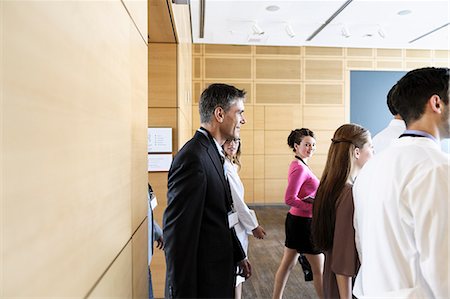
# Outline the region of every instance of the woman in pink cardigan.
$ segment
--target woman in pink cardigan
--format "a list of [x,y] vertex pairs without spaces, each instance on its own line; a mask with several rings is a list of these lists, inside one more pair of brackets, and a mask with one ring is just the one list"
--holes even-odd
[[292,130],[287,140],[289,145],[295,154],[294,160],[291,162],[288,173],[288,183],[285,195],[285,203],[291,207],[286,217],[285,228],[286,237],[284,253],[281,263],[276,273],[274,286],[273,299],[281,299],[287,281],[291,270],[296,264],[300,253],[304,255],[311,265],[314,279],[314,286],[319,297],[323,299],[322,284],[322,276],[324,261],[324,257],[322,253],[314,248],[311,237],[311,228],[313,203],[316,192],[319,185],[319,181],[308,166],[308,161],[315,151],[316,143],[313,132],[307,128]]

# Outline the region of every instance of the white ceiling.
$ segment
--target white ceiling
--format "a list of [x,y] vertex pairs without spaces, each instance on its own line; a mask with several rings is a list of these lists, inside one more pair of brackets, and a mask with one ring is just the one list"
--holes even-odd
[[[199,38],[200,14],[200,0],[190,0],[190,6],[193,43],[252,45],[310,46],[354,47],[361,48],[393,48],[416,49],[433,49],[450,50],[450,0],[424,1],[353,0],[311,40],[306,41],[317,29],[327,22],[332,15],[348,1],[342,0],[327,1],[281,0],[264,1],[256,0],[205,0],[205,15],[204,38]],[[264,34],[256,34],[252,28],[255,23],[263,30]],[[296,36],[290,38],[286,29],[287,25],[291,27]],[[272,5],[280,7],[275,11],[270,11],[265,8]],[[410,14],[400,15],[399,12],[409,10]],[[434,30],[437,30],[413,42],[412,41]],[[349,36],[345,37],[343,33],[345,27]]]

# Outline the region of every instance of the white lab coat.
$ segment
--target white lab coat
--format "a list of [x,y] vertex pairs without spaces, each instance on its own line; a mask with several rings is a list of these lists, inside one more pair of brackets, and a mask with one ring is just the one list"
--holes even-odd
[[448,220],[450,173],[450,156],[440,151],[439,145],[429,138],[417,137],[404,137],[394,141],[390,147],[370,160],[359,173],[353,188],[355,211],[354,215],[355,239],[361,263],[361,267],[357,275],[353,292],[358,299],[367,298],[449,298],[449,265]]
[[373,143],[375,154],[377,154],[384,150],[406,130],[406,126],[404,121],[399,119],[392,119],[387,127],[385,128],[373,137]]
[[[255,216],[251,212],[244,200],[244,187],[240,178],[237,171],[237,165],[232,164],[228,159],[225,159],[224,167],[228,181],[230,186],[234,210],[238,213],[238,217],[239,221],[234,227],[238,238],[246,255],[248,250],[248,235],[253,233],[251,231],[259,226],[258,222]],[[240,276],[237,277],[236,285],[246,280]]]

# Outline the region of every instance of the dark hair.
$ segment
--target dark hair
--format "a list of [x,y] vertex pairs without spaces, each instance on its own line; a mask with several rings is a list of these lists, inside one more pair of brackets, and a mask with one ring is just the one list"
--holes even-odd
[[303,138],[303,137],[308,136],[315,138],[313,131],[310,130],[306,128],[300,128],[302,129],[298,129],[292,130],[287,139],[287,144],[288,144],[290,148],[292,148],[295,153],[294,143],[295,144],[300,144]]
[[225,84],[215,83],[210,85],[202,92],[199,103],[199,107],[200,119],[201,123],[209,123],[214,112],[217,107],[221,107],[225,112],[229,109],[233,102],[239,99],[244,100],[246,92],[235,87]]
[[438,68],[428,67],[410,71],[398,81],[392,97],[393,105],[401,116],[407,125],[411,122],[419,119],[424,112],[427,101],[434,95],[438,95],[445,104],[445,105],[449,105],[449,68]]
[[344,124],[335,131],[329,150],[325,167],[320,182],[313,205],[312,234],[315,246],[321,250],[327,250],[333,247],[334,230],[336,218],[336,203],[348,179],[352,169],[353,164],[352,160],[353,154],[355,148],[363,148],[364,144],[367,143],[370,137],[370,132],[361,126],[356,124]]
[[395,84],[389,91],[387,95],[387,104],[388,108],[392,115],[397,115],[398,113],[393,104],[393,97],[394,91],[397,85]]

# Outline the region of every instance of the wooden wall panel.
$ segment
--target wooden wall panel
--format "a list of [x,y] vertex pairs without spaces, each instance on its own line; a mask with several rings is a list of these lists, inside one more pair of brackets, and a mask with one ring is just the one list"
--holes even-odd
[[251,46],[231,45],[223,45],[207,44],[205,45],[204,46],[204,52],[206,55],[211,54],[217,54],[226,53],[231,56],[235,54],[244,55],[249,55],[253,52]]
[[298,83],[286,83],[256,83],[255,90],[255,96],[256,98],[255,103],[260,104],[301,104],[301,85]]
[[327,47],[305,47],[305,55],[308,56],[343,56],[344,50],[343,48]]
[[293,105],[289,106],[265,106],[265,130],[291,130],[302,126],[302,109],[300,105]]
[[176,129],[177,127],[177,110],[174,108],[149,108],[148,111],[148,126],[151,127],[171,127]]
[[301,126],[297,127],[292,127],[288,129],[277,131],[265,131],[264,137],[265,149],[265,155],[283,154],[287,154],[292,152],[287,143],[287,139],[292,129],[301,128]]
[[403,52],[403,50],[399,49],[376,49],[376,55],[378,59],[383,58],[402,58]]
[[[141,224],[137,231],[135,232],[131,241],[132,251],[132,274],[133,282],[132,286],[133,294],[132,299],[145,299],[149,298],[148,295],[148,219],[146,218]],[[147,200],[143,202],[147,204]]]
[[343,60],[315,60],[305,59],[305,80],[343,80]]
[[433,51],[431,50],[424,50],[410,49],[406,49],[405,52],[405,57],[406,59],[410,58],[415,59],[428,59],[428,60],[432,58]]
[[141,37],[147,44],[148,28],[148,0],[122,0],[129,13],[134,23],[139,31]]
[[242,155],[241,158],[242,167],[239,173],[239,176],[243,179],[253,179],[254,175],[253,171],[254,169],[254,162],[253,155]]
[[105,274],[87,297],[88,299],[113,298],[133,298],[132,271],[132,246],[130,241],[123,250],[113,262],[111,266],[107,270]]
[[264,155],[265,151],[265,132],[261,130],[255,131],[257,130],[253,131],[253,137],[254,141],[253,152],[255,155]]
[[374,54],[374,49],[355,48],[347,48],[347,56],[350,57],[363,57],[372,58]]
[[397,69],[402,69],[403,65],[402,61],[382,61],[380,60],[376,62],[376,65],[377,69],[390,69],[388,70]]
[[342,84],[305,84],[305,104],[343,104],[343,88]]
[[253,116],[254,124],[253,126],[254,130],[264,130],[265,128],[265,106],[254,106],[254,112]]
[[[326,155],[328,152],[329,148],[331,144],[331,138],[333,137],[335,130],[316,130],[314,131],[316,142],[316,150],[315,155]],[[337,126],[336,129],[338,128]]]
[[255,60],[256,68],[255,79],[290,80],[300,80],[301,74],[300,60],[286,59],[276,59],[258,58]]
[[176,107],[177,103],[177,67],[177,51],[176,44],[165,44],[149,44],[149,107]]
[[270,203],[275,204],[284,204],[284,196],[287,184],[287,180],[286,178],[284,179],[266,179],[264,182],[264,192],[265,202],[266,204]]
[[253,203],[256,204],[264,204],[266,203],[265,188],[265,180],[263,179],[254,179],[254,187],[253,192],[254,196]]
[[264,155],[255,155],[253,156],[254,160],[254,178],[257,179],[263,179],[265,176],[265,162]]
[[255,47],[256,53],[256,54],[263,55],[273,55],[277,56],[284,55],[301,55],[301,47],[291,47],[285,46],[287,47],[271,46],[257,46],[259,47]]
[[221,79],[228,79],[232,78],[237,79],[251,79],[251,59],[247,58],[218,58],[206,57],[205,60],[205,79],[212,79],[216,78]]
[[[131,252],[126,248],[121,252],[132,235],[133,223],[145,220],[138,203],[132,204],[131,194],[140,196],[139,182],[145,181],[146,173],[141,171],[140,161],[144,155],[141,137],[146,118],[145,112],[147,92],[146,71],[146,44],[120,1],[30,1],[9,1],[1,3],[2,41],[1,45],[2,61],[2,154],[9,159],[2,160],[2,172],[9,174],[2,178],[2,214],[7,216],[2,219],[2,260],[0,264],[2,276],[1,298],[38,298],[85,297],[100,278],[108,279],[109,273],[115,272],[120,279],[113,285],[97,286],[95,293],[131,298]],[[102,277],[113,262],[113,267]]]
[[356,69],[367,70],[371,70],[373,67],[373,61],[371,60],[348,60],[347,63],[347,68],[350,69]]
[[165,0],[148,0],[148,28],[149,42],[154,43],[176,43],[176,35],[173,28],[171,13],[169,3]]
[[287,175],[290,163],[294,158],[294,154],[274,155],[266,155],[264,164],[265,166],[265,179],[287,179]]
[[241,179],[244,186],[244,200],[248,205],[253,204],[254,194],[254,183],[253,179],[245,179],[243,178]]
[[304,126],[313,130],[328,130],[331,128],[337,128],[346,122],[344,111],[344,107],[312,107],[308,106],[304,107],[304,111],[303,124]]
[[254,134],[252,130],[248,130],[248,131],[241,130],[240,134],[241,144],[241,150],[242,154],[247,155],[253,155],[254,151]]

